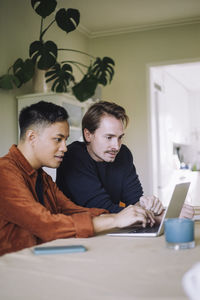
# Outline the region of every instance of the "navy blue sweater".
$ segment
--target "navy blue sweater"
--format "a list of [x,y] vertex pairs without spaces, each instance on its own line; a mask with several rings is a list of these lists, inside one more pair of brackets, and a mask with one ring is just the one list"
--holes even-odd
[[69,145],[63,161],[61,165],[57,170],[57,176],[56,183],[66,196],[70,198],[72,201],[81,206],[88,207],[104,208],[108,210],[112,213],[120,212],[123,208],[119,207],[119,202],[122,201],[127,205],[136,203],[142,195],[143,193],[142,187],[137,175],[130,150],[123,144],[114,162],[95,162],[88,153],[85,143],[81,142],[74,142]]

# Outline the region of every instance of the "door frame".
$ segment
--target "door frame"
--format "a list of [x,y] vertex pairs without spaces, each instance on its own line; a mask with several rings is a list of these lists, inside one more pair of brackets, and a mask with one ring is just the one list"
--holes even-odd
[[148,134],[148,167],[149,173],[148,171],[149,185],[149,193],[157,196],[158,194],[158,178],[159,174],[157,160],[157,149],[156,145],[158,145],[158,143],[157,138],[155,132],[159,130],[156,128],[155,115],[156,111],[155,106],[153,102],[153,90],[152,88],[153,82],[151,74],[151,69],[154,68],[163,66],[184,64],[191,63],[200,62],[200,57],[196,57],[198,58],[172,60],[168,61],[154,62],[147,64],[146,65],[146,79],[147,85],[146,83],[147,89],[146,88],[147,94],[147,108],[148,116],[147,114]]

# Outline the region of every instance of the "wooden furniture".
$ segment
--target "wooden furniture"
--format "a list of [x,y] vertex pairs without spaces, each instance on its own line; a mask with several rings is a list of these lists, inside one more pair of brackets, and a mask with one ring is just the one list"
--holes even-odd
[[182,286],[182,278],[185,273],[189,269],[200,260],[200,222],[196,222],[195,227],[195,237],[196,245],[195,249],[175,251],[166,248],[165,243],[164,236],[153,238],[148,238],[112,237],[105,235],[100,235],[92,238],[84,239],[61,239],[45,244],[48,245],[83,245],[87,247],[89,251],[83,253],[44,255],[37,256],[33,254],[32,249],[27,249],[0,257],[0,299],[6,300],[15,299],[26,300],[44,299],[53,300],[57,299],[62,300],[66,299],[97,300],[103,299],[110,300],[136,300],[145,299],[150,300],[161,299],[176,300],[187,299]]

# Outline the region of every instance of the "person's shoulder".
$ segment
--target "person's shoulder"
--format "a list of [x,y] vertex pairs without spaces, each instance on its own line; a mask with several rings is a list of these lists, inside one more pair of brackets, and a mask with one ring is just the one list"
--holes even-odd
[[11,147],[8,153],[1,157],[0,158],[0,166],[3,167],[7,167],[11,165],[13,165],[13,162],[15,165],[15,162],[12,157],[11,152],[12,147]]
[[86,146],[84,142],[75,141],[68,146],[67,147],[67,152],[65,153],[63,161],[59,167],[57,173],[59,173],[61,169],[64,169],[65,174],[66,172],[71,173],[73,170],[73,172],[78,169],[78,170],[82,168],[90,169],[93,164],[93,162],[89,154],[88,154]]
[[132,156],[132,154],[130,150],[126,145],[122,144],[122,146],[121,146],[119,154],[123,156],[127,156],[126,155]]
[[4,156],[0,158],[0,166],[1,172],[0,174],[3,176],[9,176],[10,173],[15,174],[21,174],[20,169],[16,160],[14,160],[10,154],[11,153],[9,153]]
[[72,142],[71,144],[67,145],[67,151],[66,153],[70,152],[79,151],[83,151],[85,148],[86,147],[84,142],[76,141]]
[[9,167],[7,166],[11,164],[11,160],[8,155],[9,154],[4,155],[6,156],[0,157],[0,164],[1,168],[7,167]]
[[64,156],[64,161],[65,163],[67,160],[68,164],[70,161],[79,161],[83,159],[85,160],[87,157],[88,156],[85,143],[83,142],[76,141],[67,146],[67,151]]

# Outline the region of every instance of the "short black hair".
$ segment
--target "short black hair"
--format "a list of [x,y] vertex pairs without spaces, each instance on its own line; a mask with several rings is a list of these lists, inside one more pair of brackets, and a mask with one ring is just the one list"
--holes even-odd
[[86,144],[88,144],[88,143],[85,138],[84,133],[84,129],[88,129],[90,133],[94,133],[99,127],[102,116],[109,115],[113,116],[117,119],[122,121],[125,126],[125,128],[128,124],[129,119],[124,108],[120,106],[113,102],[101,101],[96,103],[89,107],[88,111],[85,114],[82,120],[82,132],[83,138]]
[[44,101],[41,101],[26,107],[22,109],[19,116],[20,138],[22,140],[25,135],[25,133],[29,127],[33,125],[46,126],[50,125],[56,122],[58,122],[67,121],[69,116],[68,115],[67,111],[62,107],[53,103]]

